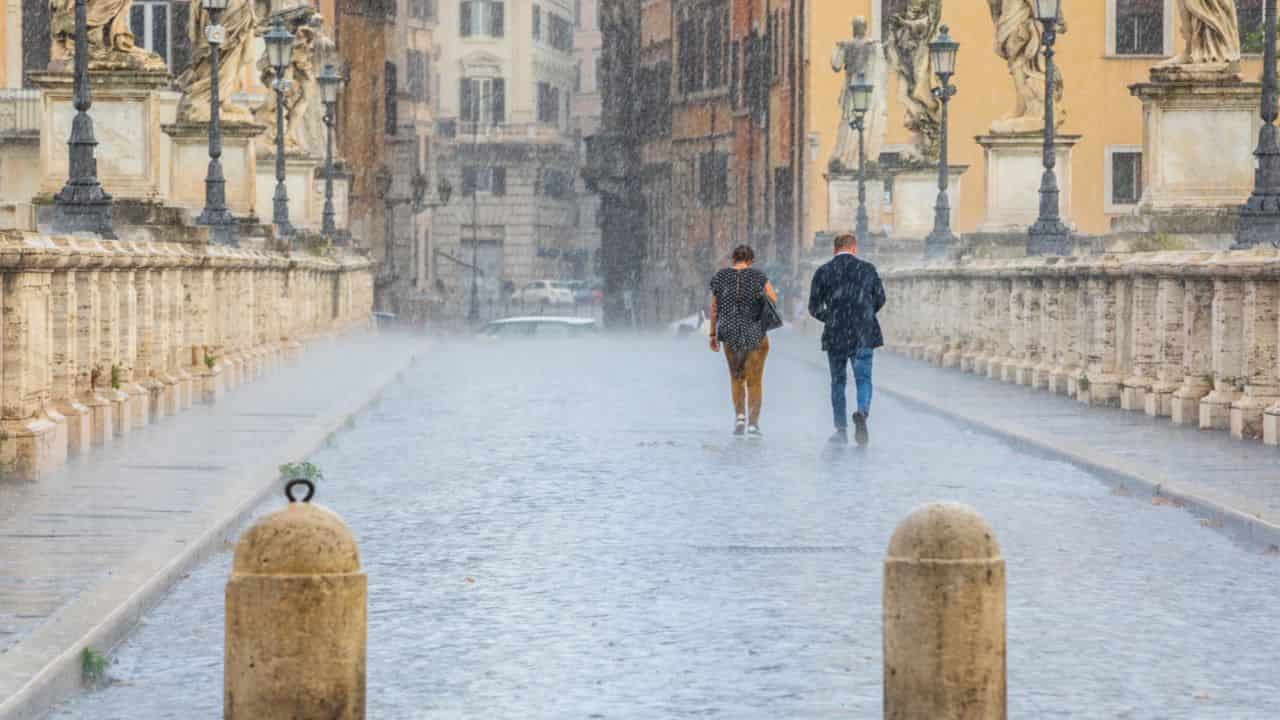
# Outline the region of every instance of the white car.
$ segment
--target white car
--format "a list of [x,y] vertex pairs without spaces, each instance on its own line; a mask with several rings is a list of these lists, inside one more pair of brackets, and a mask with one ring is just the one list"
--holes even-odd
[[573,305],[573,291],[562,284],[546,280],[536,280],[530,282],[524,287],[514,293],[512,297],[513,302],[528,304]]
[[540,316],[509,318],[490,322],[480,334],[481,338],[487,340],[520,339],[565,339],[589,337],[598,333],[599,324],[592,318]]

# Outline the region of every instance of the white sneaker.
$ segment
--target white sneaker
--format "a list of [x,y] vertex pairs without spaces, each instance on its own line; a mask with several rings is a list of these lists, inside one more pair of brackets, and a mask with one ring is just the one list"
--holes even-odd
[[734,434],[739,436],[744,435],[746,428],[746,416],[737,416],[735,424]]

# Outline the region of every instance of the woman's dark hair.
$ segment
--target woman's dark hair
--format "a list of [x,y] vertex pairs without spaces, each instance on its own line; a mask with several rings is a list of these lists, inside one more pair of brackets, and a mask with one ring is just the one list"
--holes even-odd
[[750,263],[754,262],[755,256],[753,249],[748,245],[743,244],[733,249],[732,258],[733,263]]

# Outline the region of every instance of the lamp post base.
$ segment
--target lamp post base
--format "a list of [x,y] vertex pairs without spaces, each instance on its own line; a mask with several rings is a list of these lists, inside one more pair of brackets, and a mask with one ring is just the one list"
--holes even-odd
[[1265,203],[1261,209],[1254,209],[1253,199],[1242,209],[1238,223],[1235,242],[1231,247],[1232,250],[1244,250],[1267,245],[1280,247],[1280,197],[1268,199],[1272,202]]
[[1030,228],[1028,237],[1027,252],[1028,256],[1063,255],[1068,254],[1070,247],[1070,231],[1068,227],[1059,221],[1043,221],[1038,221]]
[[112,219],[113,203],[110,196],[87,200],[80,200],[69,202],[55,201],[49,225],[52,233],[59,234],[88,233],[98,234],[105,239],[115,240],[118,236],[114,233]]
[[924,253],[926,259],[935,259],[946,257],[958,243],[958,237],[952,232],[948,230],[939,231],[935,230],[926,237]]

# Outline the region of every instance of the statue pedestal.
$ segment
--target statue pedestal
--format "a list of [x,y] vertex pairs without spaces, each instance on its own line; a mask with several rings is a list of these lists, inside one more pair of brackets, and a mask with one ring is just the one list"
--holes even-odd
[[[1139,205],[1140,214],[1237,207],[1246,201],[1253,189],[1255,160],[1253,153],[1261,123],[1259,116],[1261,88],[1259,83],[1242,81],[1230,75],[1200,79],[1164,80],[1130,86],[1131,94],[1141,100],[1143,109],[1143,195]],[[1164,76],[1152,70],[1153,78]]]
[[[120,71],[90,71],[90,84],[93,104],[89,111],[94,127],[98,176],[105,190],[118,199],[166,199],[169,194],[170,143],[161,130],[161,125],[175,120],[179,93],[169,90],[170,78],[168,71]],[[35,73],[30,78],[32,83],[42,90],[40,148],[40,193],[51,195],[61,190],[68,176],[68,140],[75,111],[72,105],[73,80],[71,74]]]
[[[994,234],[1014,232],[1023,233],[1038,219],[1040,198],[1039,191],[1043,174],[1043,133],[1038,132],[977,136],[976,141],[984,148],[985,164],[984,180],[986,204],[984,222],[977,231],[986,234]],[[1072,227],[1072,154],[1074,146],[1080,141],[1082,135],[1057,135],[1056,140],[1056,173],[1060,194],[1060,217],[1065,224]]]
[[[894,238],[925,238],[933,230],[938,193],[938,168],[934,166],[897,172],[893,176],[893,207],[894,219],[892,233]],[[955,212],[960,200],[961,177],[968,170],[968,165],[951,165],[949,169],[948,195],[952,211],[953,228]]]
[[[316,170],[323,163],[309,156],[286,153],[286,174],[285,185],[288,193],[290,221],[295,228],[318,229],[323,206],[323,197],[321,193],[319,207],[314,189],[317,176],[323,175]],[[273,201],[276,184],[275,173],[276,157],[266,153],[257,156],[256,205],[264,222],[271,222],[273,215]],[[337,188],[335,182],[335,204],[337,201]]]
[[[833,231],[852,231],[856,229],[858,202],[858,182],[856,174],[842,174],[827,174],[828,192],[828,227]],[[884,180],[879,173],[868,172],[866,179],[866,204],[869,232],[873,234],[881,234],[885,232],[883,217]]]
[[[209,160],[207,123],[177,123],[163,126],[162,130],[172,138],[173,160],[170,170],[170,199],[173,204],[196,211],[204,208],[206,197],[205,181]],[[225,179],[226,205],[238,217],[262,216],[261,205],[256,205],[257,159],[253,140],[265,130],[264,126],[247,123],[222,123],[221,127],[223,151],[221,161]],[[270,206],[268,202],[267,209],[268,217]]]

